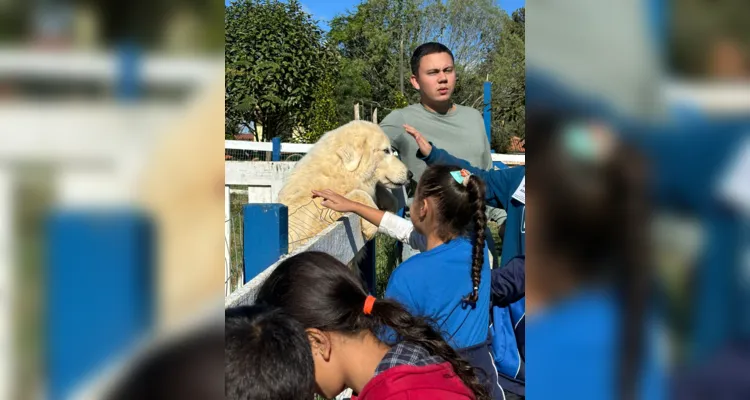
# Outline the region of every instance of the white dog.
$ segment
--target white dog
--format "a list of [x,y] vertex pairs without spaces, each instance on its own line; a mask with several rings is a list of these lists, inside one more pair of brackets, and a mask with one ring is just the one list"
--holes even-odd
[[[409,179],[408,169],[392,152],[389,139],[377,124],[364,121],[352,121],[322,136],[313,147],[296,165],[279,194],[279,202],[287,206],[289,214],[289,252],[305,243],[339,218],[341,214],[325,208],[321,205],[322,199],[312,199],[312,190],[331,189],[355,201],[374,207],[378,204],[394,212],[394,199],[384,199],[383,195],[390,192],[379,187],[394,189],[404,185]],[[362,230],[366,240],[372,238],[377,231],[377,227],[362,219]]]

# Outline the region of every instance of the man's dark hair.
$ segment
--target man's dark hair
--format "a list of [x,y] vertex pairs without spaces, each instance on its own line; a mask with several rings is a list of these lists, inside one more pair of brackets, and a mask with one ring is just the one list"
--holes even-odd
[[452,53],[449,48],[444,45],[440,43],[434,42],[429,42],[421,45],[416,48],[411,58],[410,63],[411,70],[413,75],[417,77],[419,70],[420,62],[422,58],[427,55],[439,53],[446,53],[450,55],[452,60],[455,61]]
[[312,399],[315,391],[314,364],[311,349],[304,329],[301,324],[278,309],[260,305],[231,308],[225,311],[225,391],[227,399],[258,400],[287,400]]

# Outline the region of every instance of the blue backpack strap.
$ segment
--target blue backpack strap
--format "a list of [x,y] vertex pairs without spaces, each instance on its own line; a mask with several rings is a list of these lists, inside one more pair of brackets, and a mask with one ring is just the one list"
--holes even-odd
[[508,307],[510,311],[510,318],[513,325],[513,331],[517,349],[519,353],[520,362],[519,371],[516,375],[515,378],[525,381],[525,297],[520,300],[512,304]]
[[512,321],[510,307],[492,307],[491,315],[492,319],[491,331],[492,351],[495,365],[499,373],[509,377],[516,378],[521,370],[522,364],[522,360],[518,348]]

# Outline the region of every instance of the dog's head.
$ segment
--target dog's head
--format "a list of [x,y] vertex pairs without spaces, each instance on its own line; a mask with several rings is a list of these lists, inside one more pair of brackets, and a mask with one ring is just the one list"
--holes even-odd
[[337,152],[345,170],[356,175],[365,184],[374,186],[378,182],[391,189],[396,188],[408,182],[408,169],[393,153],[389,139],[378,125],[367,121],[353,121],[339,128],[341,133],[336,136]]

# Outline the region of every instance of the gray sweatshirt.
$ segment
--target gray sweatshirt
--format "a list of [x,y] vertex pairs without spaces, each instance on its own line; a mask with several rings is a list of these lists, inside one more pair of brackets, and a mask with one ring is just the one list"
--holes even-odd
[[456,105],[454,109],[443,115],[427,110],[422,104],[415,104],[404,108],[393,111],[382,121],[380,125],[390,139],[393,147],[398,151],[401,159],[414,176],[414,180],[418,182],[427,165],[416,157],[418,148],[414,139],[405,132],[403,124],[411,125],[436,146],[459,158],[467,161],[473,166],[487,170],[493,167],[490,152],[490,145],[487,139],[483,118],[477,110],[469,107]]

